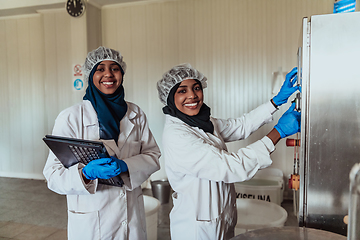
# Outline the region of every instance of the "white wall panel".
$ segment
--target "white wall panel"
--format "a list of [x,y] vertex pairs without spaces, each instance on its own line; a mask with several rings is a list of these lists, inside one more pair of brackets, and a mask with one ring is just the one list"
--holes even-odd
[[[66,58],[70,53],[71,43],[69,38],[71,25],[70,20],[65,13],[59,12],[55,12],[47,13],[43,13],[45,51],[45,64],[46,98],[49,102],[46,104],[46,108],[48,119],[48,130],[51,131],[54,121],[60,110],[61,110],[71,105],[71,99],[68,94],[72,92],[71,83],[71,64]],[[77,41],[75,38],[73,41]]]
[[75,19],[68,16],[65,11],[61,10],[57,11],[42,12],[42,21],[44,32],[45,84],[45,92],[47,101],[46,108],[48,131],[46,132],[50,133],[54,124],[54,120],[60,111],[82,100],[85,90],[74,90],[73,84],[74,78],[73,76],[74,72],[73,68],[75,64],[83,64],[87,53],[86,28],[86,18]]
[[8,67],[7,44],[7,40],[9,35],[6,34],[7,25],[7,21],[0,21],[0,40],[2,44],[0,44],[0,55],[3,56],[0,60],[1,91],[0,98],[0,109],[2,114],[0,114],[1,127],[0,130],[0,139],[1,143],[0,145],[0,149],[3,153],[0,158],[0,166],[2,171],[10,171],[10,161],[7,161],[7,159],[10,159],[10,151],[6,150],[10,148],[10,124],[9,126],[10,120],[10,109],[8,89],[10,84],[8,80]]
[[4,18],[0,19],[0,52],[3,57],[0,59],[1,71],[0,77],[1,87],[1,128],[0,146],[2,153],[0,167],[0,176],[43,179],[42,171],[49,151],[42,141],[43,135],[51,133],[55,118],[61,110],[81,100],[84,92],[73,90],[73,65],[77,63],[82,64],[86,55],[86,21],[75,21],[62,10],[58,11],[44,11],[43,13],[26,16]]
[[39,16],[31,16],[33,17],[22,18],[0,19],[1,30],[0,49],[2,57],[0,61],[2,66],[0,78],[1,86],[1,94],[3,101],[1,101],[1,122],[2,128],[0,142],[0,148],[3,153],[1,157],[0,172],[2,176],[41,178],[41,173],[43,166],[45,150],[41,145],[41,140],[44,129],[45,112],[44,109],[44,91],[43,73],[44,69],[43,52],[43,30],[40,26],[41,21]]
[[43,17],[43,28],[47,35],[44,39],[44,49],[45,67],[44,72],[45,76],[44,81],[46,80],[45,91],[45,99],[54,99],[51,104],[46,104],[47,124],[47,130],[50,131],[52,125],[53,125],[55,117],[56,117],[60,108],[59,106],[61,102],[59,100],[57,90],[58,86],[57,81],[58,70],[57,72],[57,62],[53,60],[57,54],[56,48],[54,46],[57,40],[57,34],[55,30],[56,19],[56,15],[52,14],[43,14],[42,19]]
[[170,69],[173,66],[180,63],[179,56],[179,41],[182,41],[183,39],[180,35],[178,30],[179,18],[180,18],[178,10],[178,1],[172,1],[166,2],[166,1],[161,5],[160,5],[162,12],[161,14],[162,20],[161,24],[162,32],[161,31],[162,42],[163,72]]
[[137,66],[137,69],[132,68],[132,69],[128,85],[130,85],[132,90],[128,96],[132,99],[138,99],[138,104],[142,107],[147,107],[148,103],[148,91],[149,85],[147,71],[147,47],[146,14],[146,6],[140,6],[137,8],[131,9],[131,31],[130,36],[132,40],[131,50],[132,56],[132,66]]
[[177,12],[178,12],[177,16],[178,20],[177,24],[173,26],[172,33],[177,37],[177,41],[173,43],[178,43],[177,50],[178,48],[178,63],[185,63],[187,62],[192,64],[196,64],[195,46],[196,28],[194,24],[196,15],[196,10],[194,6],[194,1],[179,1],[177,4]]
[[[22,37],[18,37],[18,49],[19,53],[18,64],[21,67],[18,72],[19,72],[18,79],[28,79],[28,81],[24,81],[19,85],[19,89],[18,96],[20,98],[20,102],[18,106],[21,106],[21,110],[19,113],[20,115],[16,118],[20,120],[18,127],[18,131],[20,131],[16,136],[21,137],[16,139],[20,144],[22,150],[18,151],[19,157],[16,157],[16,164],[23,167],[20,170],[25,171],[34,172],[33,165],[34,158],[33,157],[33,145],[32,138],[33,134],[31,124],[35,119],[30,117],[27,122],[23,122],[19,119],[27,119],[31,114],[32,106],[34,106],[31,99],[32,95],[30,91],[31,89],[31,82],[28,75],[31,71],[30,59],[31,53],[30,43],[28,39],[30,35],[29,22],[25,19],[18,19],[17,22],[17,36],[26,36],[26,38]],[[16,167],[13,168],[16,170]]]
[[22,147],[21,143],[17,142],[20,140],[21,133],[20,131],[21,111],[24,108],[19,108],[16,106],[20,106],[19,88],[13,88],[11,83],[16,79],[19,79],[19,72],[13,66],[19,66],[19,54],[18,43],[20,36],[18,36],[17,25],[17,20],[10,20],[6,22],[6,31],[8,34],[8,40],[6,44],[7,50],[6,56],[7,56],[8,75],[6,80],[9,81],[7,92],[10,101],[9,104],[9,117],[10,123],[9,127],[10,135],[8,141],[10,152],[10,158],[13,161],[9,161],[8,171],[15,171],[17,167],[18,169],[22,169],[21,160],[21,155],[20,155]]
[[[46,119],[45,104],[46,104],[44,100],[45,96],[44,63],[44,49],[43,30],[41,18],[38,17],[34,19],[31,29],[31,33],[29,37],[29,46],[31,50],[30,59],[29,59],[31,64],[30,67],[31,70],[29,75],[30,87],[32,93],[31,96],[32,101],[31,104],[31,119],[33,119],[31,127],[32,129],[32,133],[30,136],[29,142],[31,142],[32,151],[33,170],[28,172],[32,174],[36,174],[41,173],[44,166],[44,162],[43,157],[47,155],[48,152],[46,148],[44,148],[43,144],[40,139],[43,137],[44,132],[47,128]],[[33,34],[34,32],[39,34]]]

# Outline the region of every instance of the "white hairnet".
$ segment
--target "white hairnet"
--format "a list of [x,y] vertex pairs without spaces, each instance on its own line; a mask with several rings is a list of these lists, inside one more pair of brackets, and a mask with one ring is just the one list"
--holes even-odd
[[195,69],[188,63],[186,63],[175,66],[167,72],[163,74],[163,77],[157,83],[157,88],[160,101],[165,105],[167,105],[167,99],[171,89],[177,84],[183,81],[188,79],[192,79],[200,81],[203,89],[207,88],[207,79],[202,73]]
[[110,60],[115,62],[119,64],[122,69],[124,74],[125,74],[126,70],[126,64],[123,60],[123,58],[120,52],[112,49],[101,46],[96,49],[88,53],[87,58],[86,56],[85,62],[83,66],[84,80],[88,80],[89,75],[93,68],[96,64],[105,60]]

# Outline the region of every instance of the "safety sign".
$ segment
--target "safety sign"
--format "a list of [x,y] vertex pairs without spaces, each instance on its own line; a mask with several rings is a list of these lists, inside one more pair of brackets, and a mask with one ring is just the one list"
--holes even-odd
[[75,64],[73,68],[73,77],[74,75],[73,82],[73,86],[75,90],[82,90],[84,88],[84,84],[82,79],[81,79],[83,75],[82,72],[82,68],[80,64]]
[[74,88],[77,90],[81,90],[83,87],[83,81],[80,79],[76,79],[74,82]]

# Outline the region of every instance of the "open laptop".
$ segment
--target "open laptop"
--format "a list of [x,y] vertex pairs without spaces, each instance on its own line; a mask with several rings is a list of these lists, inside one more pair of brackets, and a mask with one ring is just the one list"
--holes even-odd
[[[102,141],[97,141],[87,140],[72,138],[50,135],[46,135],[43,140],[50,149],[64,166],[67,168],[79,162],[86,164],[93,160],[101,158],[110,157]],[[122,187],[124,183],[119,175],[109,179],[99,179],[99,183],[116,186]]]

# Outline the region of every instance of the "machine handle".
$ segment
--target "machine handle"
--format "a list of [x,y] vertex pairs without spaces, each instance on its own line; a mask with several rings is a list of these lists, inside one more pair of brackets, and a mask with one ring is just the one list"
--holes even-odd
[[291,139],[287,138],[286,141],[286,146],[290,147],[293,146],[300,146],[300,139]]

